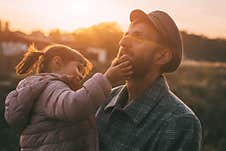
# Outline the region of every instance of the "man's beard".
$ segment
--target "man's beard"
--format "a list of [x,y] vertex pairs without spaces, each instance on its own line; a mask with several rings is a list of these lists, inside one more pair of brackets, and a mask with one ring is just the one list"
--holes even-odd
[[123,49],[119,49],[116,59],[120,58],[123,55],[128,55],[131,59],[133,67],[133,71],[134,71],[133,75],[131,77],[132,80],[136,80],[143,79],[150,71],[152,67],[151,68],[152,61],[151,63],[152,58],[151,57],[149,61],[143,59],[145,58],[134,58],[134,56],[131,51]]
[[151,69],[150,64],[141,63],[137,62],[135,62],[134,69],[134,73],[131,78],[135,80],[142,80],[145,76],[146,78],[147,73],[148,74],[150,70]]

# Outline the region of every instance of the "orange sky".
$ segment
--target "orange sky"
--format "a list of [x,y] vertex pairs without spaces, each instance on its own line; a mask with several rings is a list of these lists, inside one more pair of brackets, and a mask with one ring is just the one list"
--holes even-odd
[[87,27],[101,22],[112,21],[117,21],[125,30],[129,22],[129,14],[131,10],[138,8],[142,9],[146,12],[158,9],[167,11],[175,20],[181,30],[182,29],[194,33],[207,35],[209,37],[213,38],[217,37],[226,38],[226,10],[225,12],[226,1],[220,0],[215,1],[211,0],[172,0],[168,1],[164,0],[92,0],[0,0],[0,19],[10,21],[12,29],[16,30],[18,29],[27,32],[34,30],[41,29],[47,32],[50,29],[58,28],[64,31],[73,31],[78,28],[83,27]]

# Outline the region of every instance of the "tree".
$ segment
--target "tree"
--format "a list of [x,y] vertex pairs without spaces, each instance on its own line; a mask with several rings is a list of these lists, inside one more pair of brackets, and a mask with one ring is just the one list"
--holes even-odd
[[51,30],[49,33],[48,37],[52,40],[56,42],[60,41],[61,39],[61,33],[59,29],[53,29],[55,30]]

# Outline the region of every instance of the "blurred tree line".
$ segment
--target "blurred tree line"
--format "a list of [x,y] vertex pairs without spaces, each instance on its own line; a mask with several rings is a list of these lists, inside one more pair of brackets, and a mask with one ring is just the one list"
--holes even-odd
[[[75,47],[80,47],[78,48],[84,49],[88,47],[96,47],[105,48],[108,52],[109,57],[112,59],[117,52],[118,48],[118,43],[123,34],[123,32],[116,22],[108,22],[106,23],[102,23],[86,28],[82,28],[78,29],[72,33],[74,40],[73,42]],[[184,55],[185,59],[192,60],[201,61],[222,62],[226,62],[226,39],[221,38],[211,39],[203,35],[198,35],[189,33],[185,31],[181,31],[182,39],[183,37],[184,49]],[[60,42],[60,38],[62,35],[61,31],[58,29],[54,29],[56,30],[51,31],[49,35],[50,38],[54,37],[53,40]]]
[[[181,66],[177,72],[167,75],[170,86],[177,95],[184,100],[187,105],[191,107],[200,119],[202,123],[204,132],[203,151],[226,151],[226,122],[225,118],[226,112],[226,64],[213,62],[226,62],[226,39],[210,39],[204,36],[192,34],[182,31],[182,35],[184,43],[184,56],[185,60],[208,61],[213,63],[186,62]],[[71,33],[65,33],[57,29],[51,30],[48,36],[47,36],[40,31],[35,31],[29,35],[22,35],[30,40],[24,40],[28,44],[33,41],[34,41],[40,49],[44,46],[50,43],[60,43],[68,45],[79,50],[90,59],[94,64],[94,68],[93,73],[103,71],[107,68],[116,54],[119,48],[118,43],[123,34],[122,30],[115,22],[102,23],[86,28],[80,28]],[[14,72],[14,68],[17,62],[21,59],[23,54],[21,53],[14,56],[4,56],[1,46],[1,42],[5,41],[0,32],[0,34],[0,96],[0,151],[13,151],[18,150],[18,137],[14,131],[7,124],[4,119],[4,100],[7,93],[15,88],[21,77],[16,76]],[[89,47],[100,47],[107,51],[107,62],[101,63],[91,57],[85,50]],[[8,40],[12,39],[16,41],[18,37],[8,36]]]
[[[101,48],[107,51],[107,56],[110,61],[113,58],[117,52],[119,47],[118,43],[123,34],[122,30],[116,22],[105,22],[86,28],[80,28],[71,33],[66,34],[57,29],[52,30],[49,34],[49,38],[53,41],[57,43],[63,43],[71,46],[72,47],[82,51],[82,53],[86,53],[83,51],[85,50],[89,47],[92,47]],[[67,38],[71,40],[69,41],[63,41],[62,38],[66,39]]]
[[187,32],[183,31],[181,33],[183,38],[184,46],[184,54],[185,58],[193,60],[202,61],[224,62],[226,62],[226,40],[224,39],[217,38],[215,39],[209,39],[209,38],[202,35],[188,34]]

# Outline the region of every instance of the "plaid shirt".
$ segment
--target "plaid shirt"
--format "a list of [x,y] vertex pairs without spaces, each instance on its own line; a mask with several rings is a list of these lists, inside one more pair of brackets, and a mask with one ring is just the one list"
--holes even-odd
[[202,132],[200,121],[190,109],[178,98],[170,91],[166,81],[165,81],[164,77],[160,77],[157,81],[154,82],[152,86],[148,89],[140,96],[125,106],[124,105],[128,98],[128,94],[126,86],[121,86],[112,90],[112,93],[109,99],[109,103],[102,106],[99,110],[97,115],[98,129],[99,133],[100,151],[200,151]]

